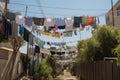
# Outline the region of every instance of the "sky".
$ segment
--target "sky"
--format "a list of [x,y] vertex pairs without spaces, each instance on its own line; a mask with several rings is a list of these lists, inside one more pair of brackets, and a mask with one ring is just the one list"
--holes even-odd
[[[105,20],[105,15],[111,8],[111,0],[62,0],[64,1],[60,0],[10,0],[9,9],[14,12],[18,12],[22,13],[23,16],[25,16],[26,8],[26,6],[28,6],[26,16],[36,17],[40,17],[57,18],[61,18],[77,16],[98,16],[100,21],[100,24],[104,24],[106,23]],[[41,36],[40,39],[47,41],[55,41],[59,42],[63,41],[68,42],[73,41],[73,42],[67,45],[74,45],[74,47],[77,43],[78,42],[74,42],[74,41],[83,40],[81,39],[86,39],[92,36],[91,31],[91,27],[87,32],[86,28],[85,30],[80,32],[81,33],[77,32],[79,34],[76,36],[71,37],[56,39],[57,38],[52,38],[45,36]],[[113,0],[114,5],[117,1],[118,0]],[[25,50],[25,48],[22,49]]]

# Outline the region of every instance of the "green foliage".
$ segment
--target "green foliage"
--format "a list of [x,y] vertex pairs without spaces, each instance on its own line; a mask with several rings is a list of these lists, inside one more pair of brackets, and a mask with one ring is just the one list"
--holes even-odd
[[86,62],[93,61],[93,58],[95,54],[97,49],[98,49],[99,45],[99,43],[93,38],[91,38],[86,40],[80,41],[78,44],[78,48],[77,46],[78,50],[78,58],[76,58],[83,62]]
[[35,70],[35,75],[34,76],[35,80],[42,80],[43,77],[44,79],[45,80],[51,80],[48,78],[52,78],[51,73],[52,73],[52,69],[51,66],[49,66],[46,62],[46,60],[43,60],[38,66]]
[[114,52],[115,53],[116,53],[118,58],[117,63],[120,67],[120,44],[113,50]]
[[118,55],[114,54],[113,53],[113,49],[117,47],[120,43],[120,34],[119,30],[118,30],[115,28],[110,27],[106,26],[103,26],[99,28],[100,29],[95,30],[93,35],[92,38],[90,38],[86,40],[79,41],[78,46],[77,44],[78,53],[78,57],[77,59],[83,62],[89,62],[95,60],[103,60],[104,57],[115,57]]

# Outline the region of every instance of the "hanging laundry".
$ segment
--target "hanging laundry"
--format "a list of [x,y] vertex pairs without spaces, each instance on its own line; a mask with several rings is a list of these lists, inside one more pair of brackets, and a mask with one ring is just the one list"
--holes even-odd
[[35,37],[35,44],[38,44],[39,42],[37,37]]
[[25,41],[29,42],[29,36],[30,32],[25,28],[24,29],[24,33],[23,37]]
[[50,26],[49,29],[50,32],[54,27],[55,26]]
[[76,17],[75,15],[74,19],[74,23],[73,24],[74,28],[76,28],[80,27],[80,25],[82,22],[82,17]]
[[44,30],[45,32],[49,32],[49,27],[48,26],[44,26]]
[[33,20],[33,18],[31,17],[26,17],[25,20],[25,25],[30,26],[32,26]]
[[20,24],[19,27],[19,32],[20,36],[23,36],[24,34],[24,28],[23,24]]
[[16,15],[16,19],[15,19],[17,24],[24,24],[25,22],[25,18],[21,15]]
[[45,26],[54,26],[55,24],[55,19],[53,18],[45,18],[44,25]]
[[97,27],[97,25],[96,16],[94,19],[94,24],[92,26],[95,30]]
[[12,23],[12,36],[13,38],[17,38],[18,34],[18,24],[14,21],[10,22]]
[[55,25],[58,26],[65,26],[65,19],[57,18],[55,18]]
[[29,35],[29,44],[33,46],[34,35],[31,33]]
[[36,45],[35,46],[35,50],[34,48],[35,52],[36,53],[40,53],[40,47]]
[[47,45],[51,46],[50,42],[47,42]]
[[10,20],[10,21],[15,20],[16,16],[16,14],[12,12],[7,12],[6,14],[6,18]]
[[66,37],[72,37],[72,31],[65,31],[67,32],[63,32],[65,38]]
[[74,35],[77,35],[77,30],[74,30]]
[[2,22],[1,31],[0,31],[4,36],[5,32],[6,20],[4,16],[2,16]]
[[12,36],[12,31],[11,24],[8,20],[7,22],[6,20],[5,27],[4,39],[8,39],[11,34]]
[[56,32],[52,34],[52,37],[61,38],[61,34],[57,32]]
[[43,35],[45,35],[45,32],[42,30],[39,32]]
[[49,32],[45,32],[45,35],[48,36],[52,36],[52,33]]
[[45,41],[43,41],[41,40],[38,44],[39,47],[42,48],[43,48],[44,44],[45,46]]
[[51,45],[60,46],[63,44],[60,42],[51,42]]
[[66,26],[72,26],[72,18],[67,18],[65,19],[66,23]]
[[58,27],[56,26],[51,30],[54,32],[56,32],[58,29]]
[[83,17],[82,20],[82,26],[84,26],[93,25],[94,23],[94,17]]
[[38,26],[34,25],[32,27],[32,32],[36,33],[35,32],[37,27]]
[[33,20],[35,25],[39,25],[43,26],[44,24],[44,18],[39,18],[33,17]]
[[66,27],[65,25],[66,31],[69,31],[73,29],[72,24],[72,18],[66,18]]
[[65,26],[58,26],[58,29],[65,29]]

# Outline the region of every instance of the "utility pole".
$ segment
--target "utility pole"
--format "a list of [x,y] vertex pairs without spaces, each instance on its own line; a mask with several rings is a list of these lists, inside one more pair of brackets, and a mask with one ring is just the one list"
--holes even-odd
[[114,28],[114,13],[113,4],[113,0],[111,0],[111,4],[112,10],[112,24]]

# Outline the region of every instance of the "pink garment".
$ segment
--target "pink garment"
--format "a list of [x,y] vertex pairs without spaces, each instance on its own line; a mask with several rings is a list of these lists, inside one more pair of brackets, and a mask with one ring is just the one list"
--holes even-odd
[[56,26],[51,30],[54,32],[56,32],[58,29],[58,27]]
[[44,25],[45,26],[54,26],[55,24],[55,19],[53,18],[45,18]]
[[67,18],[65,19],[66,21],[66,26],[72,26],[72,18]]
[[65,19],[66,21],[66,31],[71,31],[73,29],[72,24],[72,18],[67,18]]
[[16,15],[16,19],[15,19],[17,24],[25,24],[25,18],[24,17],[20,15]]

